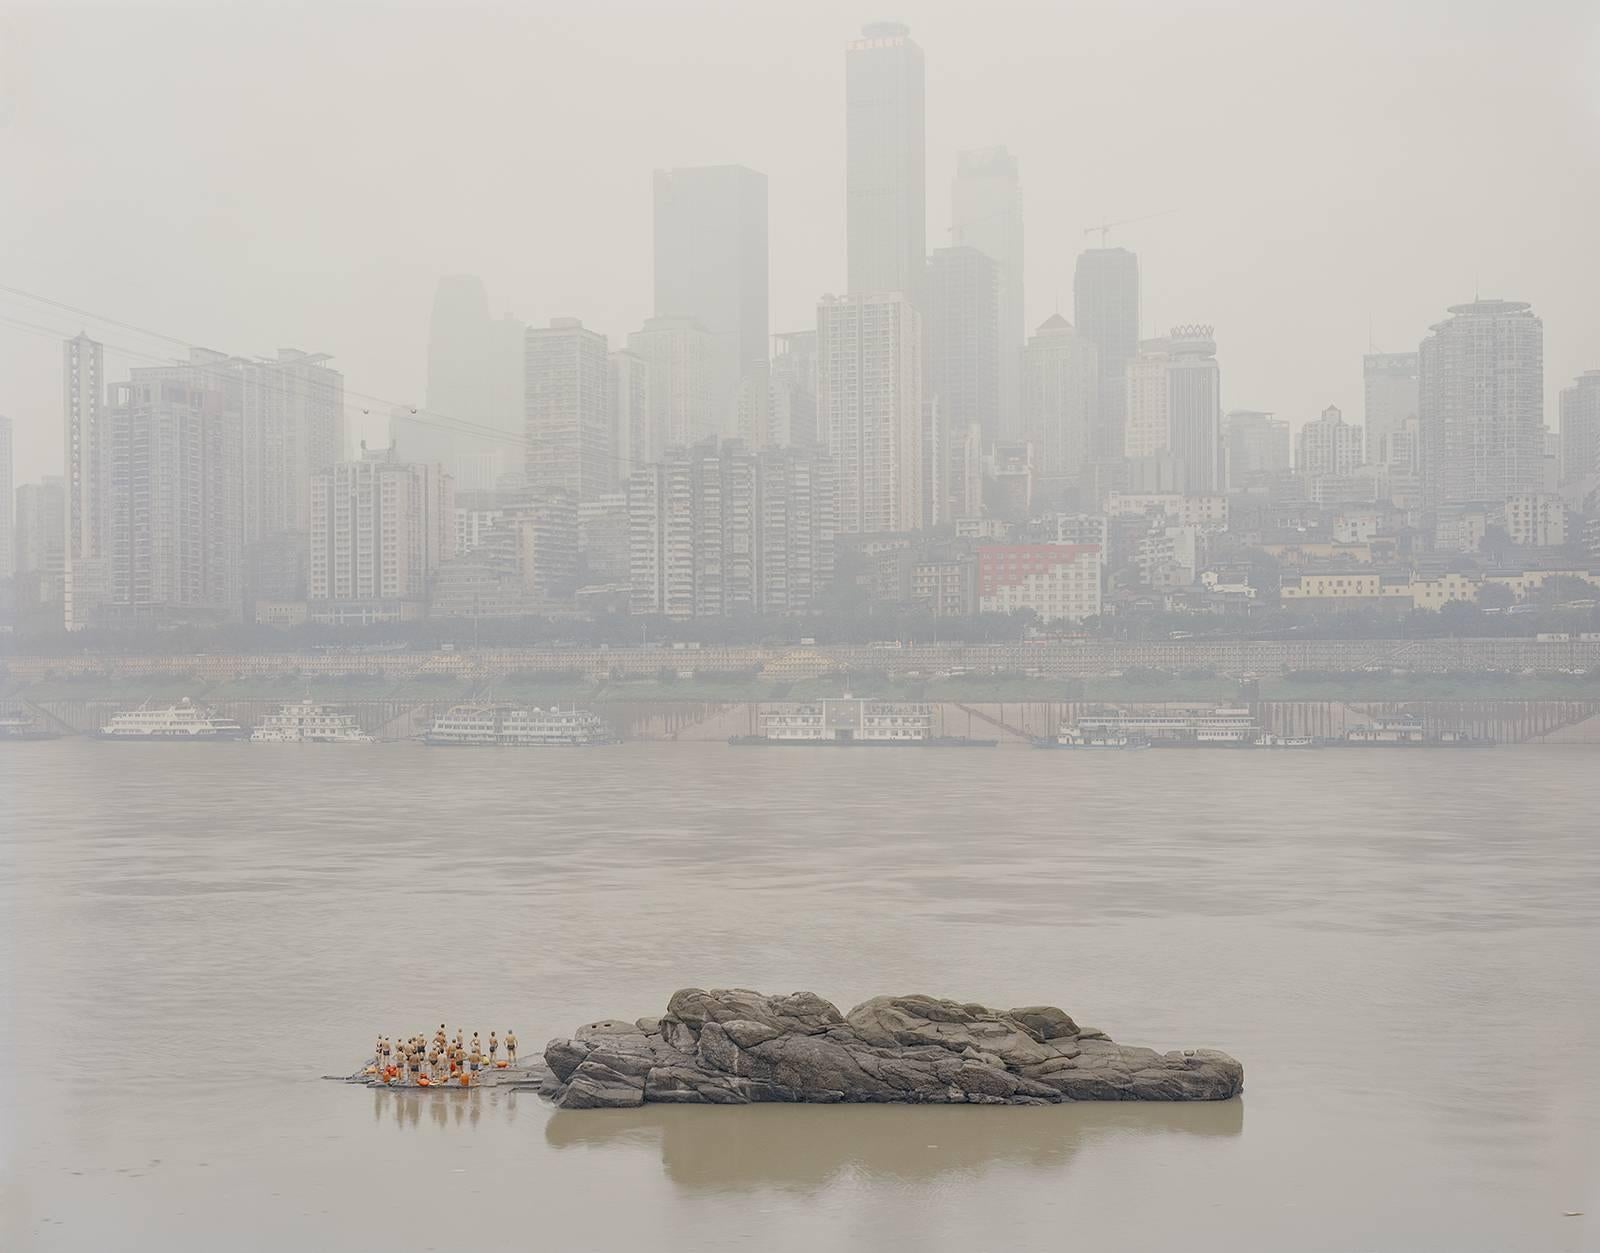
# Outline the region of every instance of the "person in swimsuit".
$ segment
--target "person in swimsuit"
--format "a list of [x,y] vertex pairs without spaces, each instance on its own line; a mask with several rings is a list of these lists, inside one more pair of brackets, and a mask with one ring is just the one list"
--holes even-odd
[[499,1042],[494,1031],[491,1029],[488,1045],[488,1057],[491,1068],[496,1065],[499,1046]]
[[514,1030],[508,1029],[505,1036],[505,1043],[508,1063],[512,1066],[515,1066],[517,1054],[517,1042]]

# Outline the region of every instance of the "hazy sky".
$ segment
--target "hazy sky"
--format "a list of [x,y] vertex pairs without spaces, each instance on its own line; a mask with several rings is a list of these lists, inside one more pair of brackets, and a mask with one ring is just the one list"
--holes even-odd
[[[650,312],[650,172],[657,167],[742,161],[770,175],[773,330],[813,325],[815,298],[843,283],[843,46],[867,19],[906,19],[928,58],[929,247],[948,241],[950,179],[957,149],[1003,143],[1019,155],[1025,190],[1028,325],[1071,305],[1071,268],[1089,223],[1173,211],[1111,235],[1141,255],[1147,330],[1190,321],[1216,324],[1225,406],[1270,409],[1300,422],[1332,402],[1359,416],[1361,353],[1412,348],[1446,306],[1481,294],[1531,300],[1546,322],[1547,421],[1560,386],[1600,361],[1600,6],[1593,0],[1178,3],[899,3],[888,9],[844,3],[570,0],[443,9],[354,4],[43,7],[0,9],[0,283],[226,351],[265,355],[284,345],[331,353],[351,389],[403,403],[421,400],[428,305],[439,274],[479,273],[496,309],[536,321],[573,314],[618,342]],[[171,345],[0,293],[0,408],[17,422],[17,481],[60,469],[60,345],[16,321],[157,354]],[[112,356],[110,377],[142,361]]]

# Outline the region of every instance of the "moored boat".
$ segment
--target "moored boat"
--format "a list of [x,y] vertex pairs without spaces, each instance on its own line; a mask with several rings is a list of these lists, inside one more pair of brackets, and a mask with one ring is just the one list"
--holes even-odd
[[301,701],[286,703],[276,712],[268,715],[250,734],[250,741],[258,743],[372,743],[374,738],[362,731],[355,717],[334,707],[316,703],[309,698]]
[[246,734],[245,728],[234,719],[222,717],[209,707],[198,706],[187,698],[177,704],[164,707],[152,707],[147,703],[135,709],[115,713],[98,732],[99,738],[114,740],[174,741],[190,742],[242,739]]
[[435,721],[423,737],[423,742],[431,746],[480,747],[579,747],[609,744],[616,738],[598,716],[587,710],[531,707],[523,708],[505,704],[489,703],[454,706]]

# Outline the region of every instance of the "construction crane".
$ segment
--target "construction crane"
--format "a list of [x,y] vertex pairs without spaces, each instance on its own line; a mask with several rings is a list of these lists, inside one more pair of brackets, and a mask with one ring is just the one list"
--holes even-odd
[[1108,222],[1087,227],[1082,232],[1086,236],[1099,231],[1101,237],[1100,245],[1103,249],[1106,245],[1108,233],[1113,228],[1147,221],[1174,213],[1176,209],[1167,210],[1134,218]]

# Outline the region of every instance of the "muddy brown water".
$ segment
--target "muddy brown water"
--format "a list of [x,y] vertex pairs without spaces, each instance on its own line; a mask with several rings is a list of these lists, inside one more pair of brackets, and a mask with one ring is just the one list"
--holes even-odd
[[[0,1249],[961,1250],[1056,1248],[1231,1250],[1580,1250],[1600,1245],[1600,839],[1593,749],[1505,748],[1488,753],[762,753],[710,745],[635,744],[587,752],[433,752],[414,746],[139,745],[62,741],[0,747]],[[844,1007],[879,991],[922,991],[1003,1005],[1051,1002],[1130,1044],[1225,1047],[1246,1063],[1246,1095],[1219,1105],[1087,1105],[1046,1109],[835,1107],[556,1112],[527,1092],[383,1093],[318,1080],[354,1067],[378,1032],[515,1029],[526,1052],[590,1019],[658,1013],[674,988],[691,984],[816,990]]]

